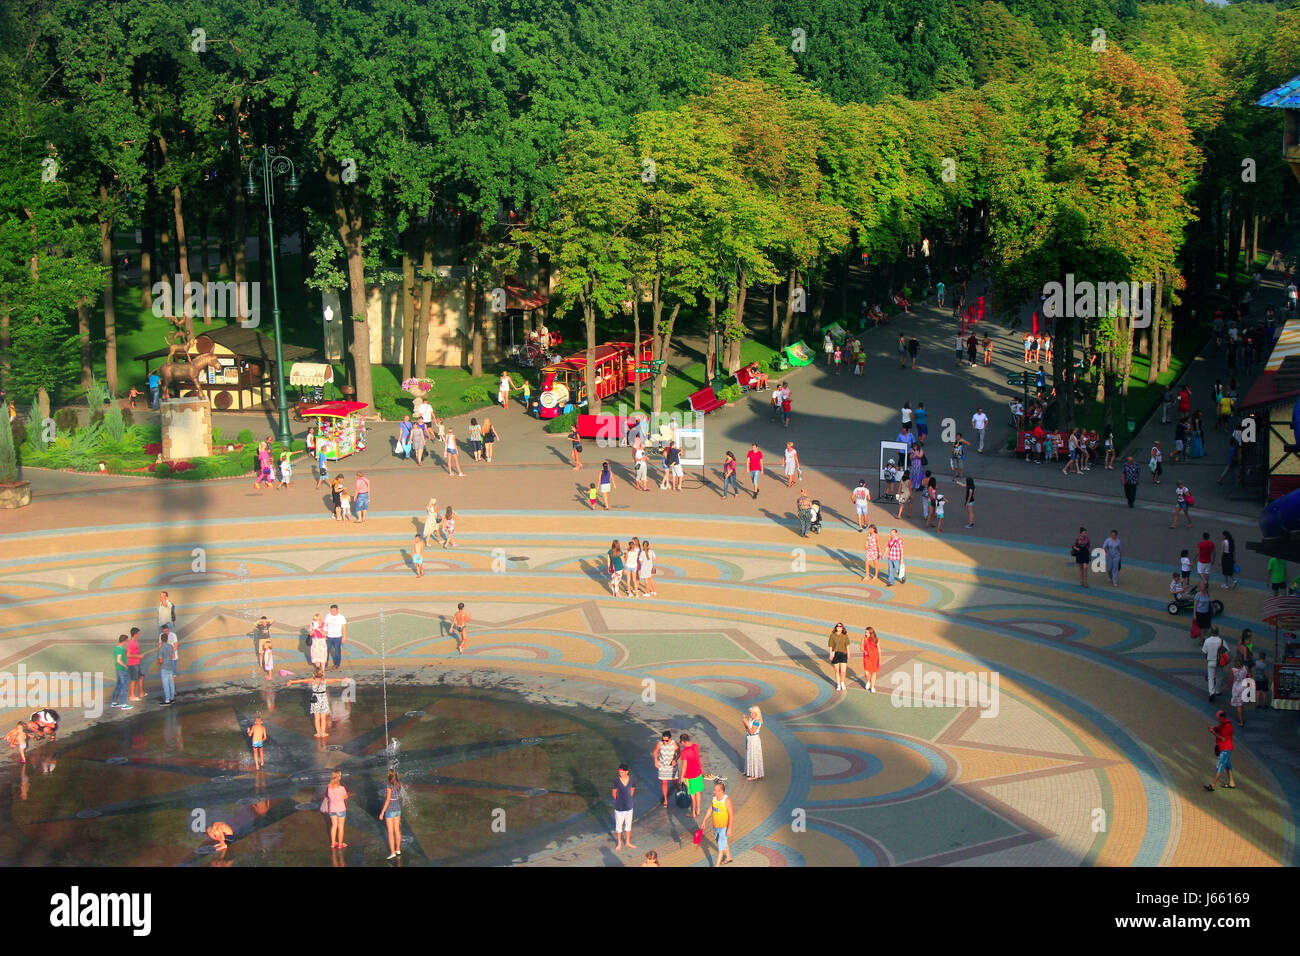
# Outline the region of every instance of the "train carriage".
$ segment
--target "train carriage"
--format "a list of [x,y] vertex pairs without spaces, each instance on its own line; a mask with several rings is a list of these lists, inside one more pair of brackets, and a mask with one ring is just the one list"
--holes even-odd
[[[639,349],[630,341],[605,343],[595,349],[594,383],[597,397],[602,400],[613,396],[637,380],[644,382],[651,378],[652,338],[648,335],[642,338]],[[541,372],[538,415],[544,419],[557,417],[571,404],[575,409],[584,407],[587,403],[585,375],[587,357],[585,350],[544,368]]]

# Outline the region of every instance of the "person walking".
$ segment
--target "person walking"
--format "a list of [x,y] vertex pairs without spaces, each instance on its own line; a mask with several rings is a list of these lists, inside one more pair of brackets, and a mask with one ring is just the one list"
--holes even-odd
[[1194,600],[1195,621],[1198,628],[1203,632],[1209,629],[1212,623],[1213,615],[1213,608],[1208,583],[1203,581],[1198,585]]
[[763,469],[763,458],[758,446],[755,442],[747,454],[747,466],[750,474],[753,491],[752,497],[756,499],[759,492],[759,482]]
[[851,494],[852,501],[854,505],[859,531],[863,531],[868,525],[869,507],[871,499],[866,480],[862,478]]
[[323,669],[327,662],[327,643],[324,622],[320,614],[316,612],[309,626],[309,661],[312,665]]
[[862,650],[863,658],[863,679],[864,689],[871,693],[876,693],[876,680],[881,661],[881,651],[878,637],[873,627],[867,626],[864,631]]
[[784,473],[787,479],[787,487],[793,487],[797,473],[801,478],[801,468],[797,451],[794,446],[793,442],[787,442],[784,452]]
[[900,369],[905,369],[908,356],[908,344],[905,333],[900,333],[897,348]]
[[509,395],[513,388],[513,384],[508,372],[503,371],[498,386],[498,402],[504,411],[508,411],[509,403]]
[[341,666],[342,645],[346,643],[347,637],[347,619],[339,611],[338,605],[334,604],[330,606],[329,612],[324,619],[328,658],[334,662],[325,669],[339,670]]
[[848,653],[850,638],[843,622],[837,622],[833,628],[828,641],[829,654],[827,659],[831,664],[837,692],[846,690],[846,680]]
[[877,528],[873,523],[868,529],[865,557],[864,580],[879,579],[877,564],[880,557],[880,549]]
[[1087,578],[1091,556],[1091,543],[1085,527],[1081,526],[1074,542],[1071,553],[1074,558],[1079,571],[1081,587],[1088,587]]
[[1244,705],[1246,696],[1247,682],[1251,680],[1251,669],[1243,654],[1239,651],[1230,670],[1231,677],[1230,706],[1235,707],[1237,712],[1238,724],[1241,728],[1245,728]]
[[714,783],[714,793],[710,808],[711,818],[718,855],[716,866],[733,862],[730,847],[730,838],[734,824],[735,814],[734,807],[723,782],[719,781]]
[[726,451],[723,466],[723,477],[722,496],[725,501],[728,495],[728,488],[732,489],[735,497],[739,497],[739,489],[736,477],[737,463],[735,456],[731,451]]
[[1215,552],[1215,547],[1208,532],[1203,532],[1202,539],[1197,545],[1197,559],[1196,570],[1201,582],[1205,584],[1209,583],[1212,571]]
[[1223,538],[1221,549],[1221,568],[1224,579],[1223,589],[1232,589],[1238,586],[1235,541],[1231,534],[1226,529],[1222,532]]
[[763,755],[760,734],[762,723],[762,716],[759,706],[751,706],[747,714],[742,720],[746,735],[745,758],[745,771],[746,779],[752,782],[762,778],[764,774]]
[[964,465],[966,448],[971,444],[958,432],[951,451],[950,460],[955,480],[960,482],[964,477]]
[[805,489],[801,488],[796,504],[801,536],[807,538],[812,520],[812,502]]
[[391,860],[401,855],[401,799],[402,789],[396,769],[388,769],[385,791],[385,799],[378,818],[384,823],[390,852],[387,859]]
[[1141,470],[1136,464],[1133,456],[1128,456],[1123,466],[1121,479],[1125,495],[1130,509],[1134,508],[1136,496],[1141,476]]
[[965,503],[968,515],[968,523],[965,527],[968,529],[974,527],[974,515],[975,487],[974,478],[966,476]]
[[972,417],[971,421],[978,437],[977,449],[978,453],[982,454],[984,450],[984,444],[988,421],[988,416],[984,413],[982,408],[977,408],[977,412]]
[[685,785],[691,800],[690,811],[692,818],[698,817],[702,798],[703,784],[703,771],[699,745],[692,742],[689,734],[683,733],[679,736],[678,750],[680,778]]
[[464,476],[459,459],[459,451],[454,431],[448,427],[445,436],[445,456],[449,475]]
[[1160,442],[1155,440],[1151,449],[1148,466],[1153,476],[1153,483],[1158,485],[1163,472],[1163,456],[1160,447]]
[[1174,520],[1169,527],[1176,528],[1178,516],[1180,511],[1186,519],[1188,529],[1192,526],[1189,510],[1194,503],[1190,490],[1180,479],[1177,483],[1175,494],[1176,498],[1173,516]]
[[614,812],[616,843],[616,852],[623,850],[626,836],[626,849],[637,849],[636,845],[631,842],[631,830],[633,819],[635,786],[631,783],[630,770],[627,764],[620,764],[611,792],[614,803]]
[[911,365],[911,369],[915,371],[919,352],[919,340],[916,335],[912,335],[908,342],[907,350]]
[[664,453],[665,468],[670,486],[674,491],[681,492],[683,489],[684,471],[681,463],[680,450],[677,446],[675,441],[670,441]]
[[471,615],[466,611],[464,602],[458,602],[456,611],[452,619],[449,629],[449,636],[457,637],[457,647],[458,653],[463,654],[467,643],[467,631],[468,625],[471,621]]
[[355,482],[354,509],[358,522],[364,522],[366,514],[369,508],[371,487],[369,479],[362,472],[358,471]]
[[1228,653],[1221,637],[1217,626],[1212,626],[1209,631],[1209,635],[1203,640],[1201,651],[1206,660],[1207,672],[1207,687],[1208,701],[1213,702],[1218,693],[1219,676],[1221,667],[1226,667],[1228,663]]
[[904,575],[904,549],[902,540],[896,528],[891,530],[886,546],[886,554],[888,565],[888,586],[892,588],[896,577],[902,582]]
[[599,479],[599,490],[603,506],[605,510],[609,510],[609,494],[614,486],[614,481],[611,468],[608,462],[604,461],[601,465],[601,471]]
[[421,466],[426,453],[426,448],[429,438],[425,428],[422,423],[412,427],[409,433],[409,443],[410,453],[414,458],[417,466]]
[[662,732],[660,740],[653,749],[652,758],[655,764],[662,791],[662,807],[667,808],[669,804],[668,799],[669,785],[677,779],[678,746],[673,740],[671,732],[666,730]]
[[[644,441],[637,441],[633,447],[634,469],[634,483],[637,490],[645,492],[649,490],[648,485],[648,461]],[[725,484],[724,486],[724,498],[725,496]]]
[[434,540],[442,541],[438,527],[441,521],[441,517],[436,498],[431,498],[428,502],[421,535],[427,545],[432,535]]
[[1207,727],[1215,737],[1216,769],[1212,782],[1203,786],[1206,791],[1214,791],[1218,785],[1221,776],[1227,774],[1225,788],[1236,789],[1235,779],[1233,775],[1231,757],[1234,745],[1233,738],[1234,729],[1225,711],[1221,710],[1216,713],[1217,724]]
[[1109,537],[1105,539],[1103,543],[1106,559],[1106,568],[1113,587],[1118,585],[1118,578],[1121,566],[1122,550],[1122,544],[1117,530],[1112,529]]

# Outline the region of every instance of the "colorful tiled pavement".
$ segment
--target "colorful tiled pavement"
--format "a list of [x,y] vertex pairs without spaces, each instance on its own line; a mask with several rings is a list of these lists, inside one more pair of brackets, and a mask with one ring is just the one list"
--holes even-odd
[[[659,727],[690,731],[702,744],[706,767],[726,777],[739,814],[734,849],[740,865],[1272,865],[1296,863],[1297,786],[1256,759],[1247,730],[1236,753],[1237,791],[1203,792],[1213,764],[1202,662],[1187,636],[1188,619],[1164,612],[1162,571],[1129,567],[1122,593],[1096,579],[1088,592],[1065,583],[1061,551],[980,540],[908,536],[908,581],[891,589],[862,580],[862,536],[837,528],[805,541],[760,518],[476,512],[454,551],[428,550],[424,579],[415,579],[407,562],[414,518],[380,513],[342,537],[335,523],[306,515],[82,528],[1,538],[0,583],[0,671],[109,670],[113,638],[132,624],[149,625],[159,588],[171,591],[181,609],[182,692],[199,686],[259,689],[250,622],[261,613],[273,618],[280,665],[307,674],[299,638],[312,614],[338,602],[351,623],[345,671],[372,680],[382,670],[403,682],[513,688],[542,709],[578,702],[624,715],[646,727],[644,752],[626,755],[646,784],[654,779],[648,756]],[[659,557],[658,598],[613,600],[605,586],[604,553],[614,535],[650,537]],[[826,633],[840,619],[856,637],[868,623],[878,630],[885,653],[876,695],[863,691],[854,655],[848,693],[835,693],[826,662]],[[694,846],[685,814],[653,807],[638,818],[637,842],[671,866],[707,862],[712,850]],[[611,838],[595,821],[579,838],[534,849],[522,862],[545,865],[610,862]],[[764,709],[765,780],[744,781],[741,712],[755,702]],[[469,652],[460,657],[446,626],[459,600],[473,612]],[[996,684],[989,706],[965,697],[965,673]],[[610,768],[593,769],[593,784],[603,788]]]

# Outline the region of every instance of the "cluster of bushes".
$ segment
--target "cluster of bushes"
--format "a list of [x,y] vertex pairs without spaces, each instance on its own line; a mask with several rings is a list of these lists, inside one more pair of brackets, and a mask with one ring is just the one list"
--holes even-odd
[[737,401],[744,394],[744,389],[737,383],[732,383],[720,389],[715,389],[715,394],[721,399],[729,403]]
[[576,411],[565,414],[562,414],[549,421],[544,430],[549,433],[568,433],[576,423],[578,412]]

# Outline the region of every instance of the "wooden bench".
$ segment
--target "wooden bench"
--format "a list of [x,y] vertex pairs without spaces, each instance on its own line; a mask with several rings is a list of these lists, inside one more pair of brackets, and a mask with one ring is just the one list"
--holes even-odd
[[716,395],[711,387],[706,387],[688,396],[688,403],[692,411],[702,414],[706,414],[726,406],[727,402]]

